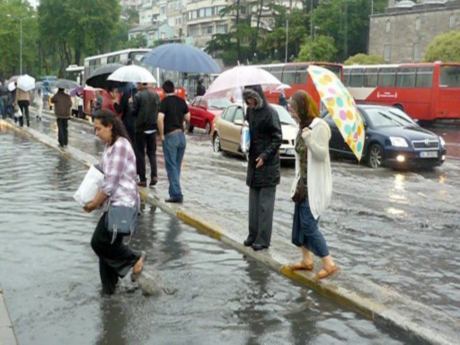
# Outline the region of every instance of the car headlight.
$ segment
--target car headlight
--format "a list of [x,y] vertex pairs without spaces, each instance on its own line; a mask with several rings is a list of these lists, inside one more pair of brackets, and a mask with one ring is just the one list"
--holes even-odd
[[444,141],[443,137],[439,136],[439,139],[441,147],[444,147],[446,143],[445,144],[445,139]]
[[392,146],[397,147],[408,147],[408,143],[407,142],[404,138],[400,137],[391,137],[390,135],[390,139],[389,137]]

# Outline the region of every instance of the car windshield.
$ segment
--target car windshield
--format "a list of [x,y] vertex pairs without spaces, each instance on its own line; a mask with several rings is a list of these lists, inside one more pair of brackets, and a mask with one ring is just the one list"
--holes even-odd
[[283,107],[278,105],[272,104],[270,105],[277,111],[281,124],[286,124],[290,125],[290,124],[294,125],[296,124],[287,110]]
[[208,108],[221,109],[225,109],[234,103],[230,102],[227,98],[218,98],[216,99],[209,99],[208,102]]
[[367,116],[373,127],[399,127],[412,126],[416,124],[409,116],[402,111],[396,108],[369,108],[365,109]]

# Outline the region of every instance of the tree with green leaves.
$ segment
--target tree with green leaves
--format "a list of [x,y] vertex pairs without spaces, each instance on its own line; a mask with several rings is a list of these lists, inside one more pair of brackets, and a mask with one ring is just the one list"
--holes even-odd
[[331,62],[335,61],[337,50],[335,46],[334,39],[328,36],[319,35],[313,39],[307,39],[301,47],[300,51],[296,60],[299,61],[326,61]]
[[40,43],[45,59],[44,64],[47,71],[53,65],[58,64],[59,75],[63,75],[66,66],[70,64],[81,64],[84,56],[101,53],[110,50],[120,15],[120,6],[118,0],[41,0],[38,8],[40,36]]
[[453,31],[445,33],[436,36],[428,46],[425,55],[425,61],[430,62],[439,61],[449,62],[460,61],[460,31]]
[[[26,2],[19,0],[12,0],[8,1],[0,0],[0,80],[5,79],[20,73],[20,61],[22,56],[23,73],[34,75],[37,73],[37,68],[38,64],[37,57],[37,18],[34,9]],[[20,34],[22,26],[22,54],[20,53],[21,39]]]
[[369,65],[374,64],[384,64],[385,62],[384,58],[382,56],[376,55],[370,55],[362,53],[359,53],[355,55],[350,57],[346,60],[344,62],[345,65],[361,64],[365,64]]
[[379,12],[383,10],[387,4],[387,0],[325,0],[319,2],[318,7],[313,11],[312,26],[317,27],[318,32],[324,35],[333,37],[338,47],[338,59],[342,61],[350,56],[359,53],[363,53],[367,51],[369,28],[369,16],[371,12],[372,3],[374,12]]

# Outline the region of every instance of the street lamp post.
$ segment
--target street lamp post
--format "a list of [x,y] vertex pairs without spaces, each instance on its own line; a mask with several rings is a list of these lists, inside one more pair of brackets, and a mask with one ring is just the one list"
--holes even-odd
[[19,39],[19,51],[20,71],[20,75],[22,75],[23,71],[23,29],[23,25],[22,23],[24,18],[22,17],[16,17],[9,14],[7,14],[7,17],[18,20],[19,22],[19,28],[20,32]]

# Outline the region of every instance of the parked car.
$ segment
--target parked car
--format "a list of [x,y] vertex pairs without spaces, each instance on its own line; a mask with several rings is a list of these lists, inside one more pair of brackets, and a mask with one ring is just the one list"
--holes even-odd
[[[217,152],[223,151],[245,156],[241,149],[241,135],[243,126],[245,126],[244,111],[242,105],[232,104],[224,110],[220,116],[216,116],[214,120],[214,125],[212,129],[211,138],[214,151]],[[270,104],[277,112],[281,123],[282,131],[282,143],[279,151],[281,160],[291,160],[295,159],[294,153],[294,143],[298,128],[297,125],[285,108],[275,104]]]
[[[382,166],[388,166],[394,168],[408,168],[412,167],[431,168],[442,165],[445,160],[446,150],[443,138],[428,130],[422,128],[403,111],[395,107],[375,105],[357,105],[359,112],[364,122],[365,132],[365,140],[363,154],[363,159],[370,167],[375,168]],[[330,151],[332,155],[355,157],[352,153],[329,114],[325,113],[324,117],[331,129],[332,135],[330,142]]]
[[225,98],[211,99],[208,100],[203,98],[202,96],[196,96],[189,105],[189,109],[191,117],[190,123],[188,128],[189,132],[193,132],[193,129],[196,127],[205,129],[206,133],[211,133],[212,124],[216,115],[220,115],[222,111],[232,104],[229,100]]

